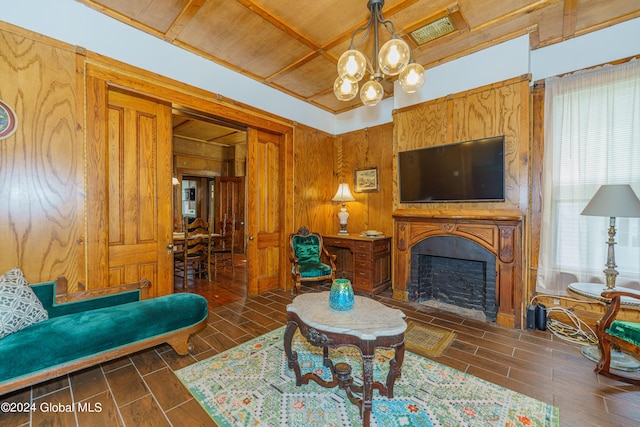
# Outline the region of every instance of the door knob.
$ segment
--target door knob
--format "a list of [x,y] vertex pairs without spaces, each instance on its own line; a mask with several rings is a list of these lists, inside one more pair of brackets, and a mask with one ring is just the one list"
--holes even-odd
[[168,244],[166,245],[167,249],[173,249],[174,247],[174,245],[172,244]]
[[254,240],[254,237],[253,236],[249,236],[248,239],[250,240]]

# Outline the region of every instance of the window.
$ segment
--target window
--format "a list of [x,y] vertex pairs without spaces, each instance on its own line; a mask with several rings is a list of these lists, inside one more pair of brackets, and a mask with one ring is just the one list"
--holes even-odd
[[[545,86],[545,142],[543,174],[543,214],[537,291],[560,294],[572,282],[604,282],[603,270],[606,263],[609,219],[579,215],[597,190],[602,184],[630,184],[636,193],[640,195],[640,61],[634,60],[625,64],[578,72],[568,76],[547,79]],[[640,220],[635,218],[617,218],[616,223],[616,238],[615,255],[619,273],[617,285],[640,287]]]

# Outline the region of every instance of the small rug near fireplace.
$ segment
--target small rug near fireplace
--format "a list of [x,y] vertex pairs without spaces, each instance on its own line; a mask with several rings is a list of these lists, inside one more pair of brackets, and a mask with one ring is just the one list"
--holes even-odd
[[[295,387],[295,374],[288,368],[283,346],[283,327],[220,354],[177,371],[175,373],[219,427],[242,426],[318,427],[359,426],[363,425],[357,408],[346,399],[344,392],[337,388],[325,389],[314,383]],[[521,427],[526,426],[559,426],[559,410],[553,406],[445,366],[410,352],[406,352],[401,377],[395,384],[395,397],[391,399],[381,397],[375,389],[371,422],[371,427],[418,426],[426,427],[495,426]],[[297,351],[303,374],[312,370],[325,379],[330,379],[330,374],[322,362],[322,350],[309,344],[297,333],[293,341],[293,350]],[[352,347],[329,350],[333,362],[345,361],[353,367],[354,382],[361,382],[361,360],[358,350]],[[374,359],[374,380],[384,381],[393,351],[378,350]]]
[[423,356],[428,357],[439,357],[449,345],[455,337],[455,333],[430,325],[412,321],[408,321],[408,326],[405,335],[405,343],[406,349]]

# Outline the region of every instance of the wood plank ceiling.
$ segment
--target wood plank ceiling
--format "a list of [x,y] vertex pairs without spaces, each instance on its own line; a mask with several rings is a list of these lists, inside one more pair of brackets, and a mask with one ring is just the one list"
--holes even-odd
[[174,143],[174,148],[179,145],[183,145],[183,141],[194,141],[212,145],[229,146],[246,143],[247,133],[244,127],[225,122],[214,118],[197,115],[178,110],[174,110],[172,116],[172,124]]
[[[359,98],[346,102],[338,101],[333,93],[337,59],[348,47],[353,30],[365,24],[369,15],[367,0],[137,0],[78,0],[98,11],[180,47],[209,59],[279,90],[333,113],[339,113],[360,106]],[[383,10],[384,17],[393,21],[396,30],[413,48],[415,60],[427,69],[427,86],[429,68],[528,33],[531,49],[550,45],[640,16],[640,0],[386,0]],[[455,28],[454,32],[418,46],[408,33],[443,16],[449,16]],[[383,82],[387,96],[392,96],[392,81]],[[369,57],[371,50],[365,43],[361,49]],[[381,40],[387,40],[386,31],[381,30]]]

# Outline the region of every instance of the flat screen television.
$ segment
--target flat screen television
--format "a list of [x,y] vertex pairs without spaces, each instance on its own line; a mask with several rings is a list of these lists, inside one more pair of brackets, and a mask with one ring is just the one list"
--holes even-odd
[[459,202],[484,201],[504,201],[505,187],[505,149],[504,136],[492,137],[401,152],[398,153],[398,161],[400,196],[400,203]]

